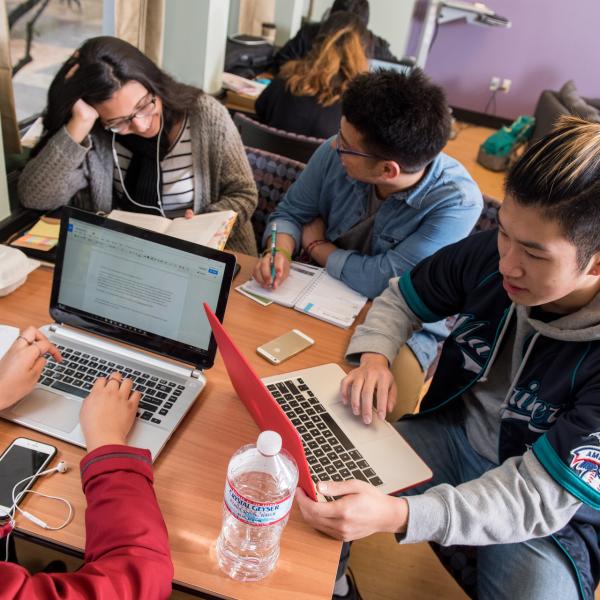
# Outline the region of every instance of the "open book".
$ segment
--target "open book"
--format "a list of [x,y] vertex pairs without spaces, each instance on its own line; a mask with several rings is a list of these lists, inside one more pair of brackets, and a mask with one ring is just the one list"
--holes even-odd
[[332,277],[322,268],[292,261],[288,278],[275,290],[264,288],[253,279],[241,285],[236,288],[239,292],[260,303],[263,298],[287,307],[290,307],[343,328],[347,328],[352,324],[367,301],[366,297],[353,290],[340,281]]
[[232,211],[209,212],[196,215],[190,219],[182,217],[171,219],[156,215],[118,210],[113,210],[107,216],[112,219],[188,241],[220,250],[224,248],[238,213]]

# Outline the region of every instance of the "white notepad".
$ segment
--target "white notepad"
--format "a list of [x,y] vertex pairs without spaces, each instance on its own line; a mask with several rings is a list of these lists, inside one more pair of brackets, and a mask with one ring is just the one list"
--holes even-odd
[[269,300],[284,306],[290,307],[343,328],[350,327],[368,299],[342,282],[330,276],[325,269],[301,263],[291,262],[289,277],[275,290],[263,288],[253,279],[235,288],[244,295],[250,294]]

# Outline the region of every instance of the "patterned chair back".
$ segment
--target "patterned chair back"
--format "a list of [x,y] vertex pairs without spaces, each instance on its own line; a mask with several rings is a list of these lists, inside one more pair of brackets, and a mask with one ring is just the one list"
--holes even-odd
[[252,223],[259,251],[262,247],[262,239],[267,220],[285,193],[296,180],[304,168],[305,164],[282,156],[251,147],[246,147],[246,152],[255,180],[258,192],[258,204],[252,219]]
[[301,162],[307,163],[314,152],[325,140],[293,133],[265,125],[241,113],[236,113],[233,120],[239,131],[244,146],[256,148]]
[[481,214],[471,233],[471,234],[496,228],[498,225],[498,210],[501,205],[500,202],[488,196],[484,195],[483,197],[484,201],[484,206]]

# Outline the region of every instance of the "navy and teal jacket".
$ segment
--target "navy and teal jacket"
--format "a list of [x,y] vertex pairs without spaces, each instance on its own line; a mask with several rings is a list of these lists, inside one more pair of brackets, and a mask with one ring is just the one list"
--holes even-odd
[[[530,447],[539,461],[555,481],[583,503],[569,523],[551,536],[571,560],[578,573],[582,598],[593,600],[600,573],[600,325],[600,300],[597,296],[588,306],[573,314],[568,328],[539,323],[536,333],[528,338],[523,349],[524,360],[503,410],[499,438],[499,464],[511,457],[523,455]],[[454,328],[444,344],[435,376],[421,406],[421,414],[436,410],[457,400],[484,375],[493,358],[513,306],[502,285],[502,277],[498,270],[497,230],[493,230],[472,236],[440,251],[402,276],[399,281],[400,291],[410,309],[424,323],[437,321],[450,315],[458,315]]]

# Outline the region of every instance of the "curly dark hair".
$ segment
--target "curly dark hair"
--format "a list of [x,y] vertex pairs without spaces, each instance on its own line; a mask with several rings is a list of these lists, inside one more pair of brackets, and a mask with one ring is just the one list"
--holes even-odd
[[370,9],[368,0],[334,0],[330,10],[329,16],[330,15],[338,11],[346,11],[355,14],[366,27],[368,24],[370,13]]
[[[32,152],[32,157],[40,152],[48,141],[71,117],[72,107],[79,98],[92,105],[107,100],[128,81],[137,81],[152,93],[162,99],[164,110],[164,126],[167,131],[188,110],[192,107],[203,92],[198,88],[177,82],[158,67],[137,48],[125,41],[111,36],[101,36],[89,39],[63,64],[54,78],[48,90],[47,105],[44,116],[44,134]],[[77,65],[71,77],[66,76]],[[95,128],[101,132],[101,126],[96,123]]]
[[368,152],[395,160],[406,173],[416,172],[427,166],[443,148],[448,140],[451,128],[451,116],[443,90],[428,79],[420,69],[413,69],[409,76],[388,69],[359,75],[349,85],[342,98],[342,114],[361,134]]

